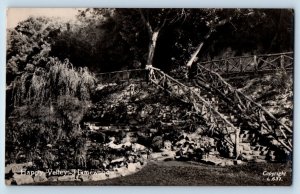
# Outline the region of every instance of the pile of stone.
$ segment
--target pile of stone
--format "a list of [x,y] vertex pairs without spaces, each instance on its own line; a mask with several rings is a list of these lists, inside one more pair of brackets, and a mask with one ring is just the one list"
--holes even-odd
[[[47,182],[66,181],[97,181],[119,177],[129,175],[134,173],[142,169],[146,164],[145,162],[121,162],[122,158],[111,161],[113,162],[109,165],[116,166],[110,170],[105,171],[99,170],[90,170],[76,169],[64,170],[60,169],[52,170],[54,169],[49,169],[45,171],[37,170],[31,170],[32,164],[33,163],[13,164],[7,165],[5,168],[5,181],[6,185],[23,185],[30,184]],[[118,164],[123,163],[123,166]]]

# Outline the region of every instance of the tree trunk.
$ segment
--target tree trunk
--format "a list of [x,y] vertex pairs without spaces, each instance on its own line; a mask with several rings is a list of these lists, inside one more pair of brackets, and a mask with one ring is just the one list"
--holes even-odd
[[196,58],[196,57],[200,51],[203,46],[204,42],[201,42],[196,50],[192,55],[186,66],[188,67],[192,67],[191,66],[195,60]]
[[192,55],[190,60],[188,62],[186,66],[189,68],[191,67],[198,54],[203,46],[204,42],[209,38],[210,38],[211,34],[215,31],[218,26],[222,26],[229,22],[232,18],[230,17],[225,19],[224,19],[220,21],[210,28],[210,29],[204,38],[204,39],[198,46],[196,50]]
[[213,29],[210,29],[206,36],[205,36],[203,41],[200,43],[195,51],[192,55],[186,66],[189,68],[191,67],[197,56],[202,48],[204,44],[204,41],[208,39],[211,35],[213,31]]
[[154,31],[152,34],[149,46],[149,50],[147,62],[147,65],[151,65],[151,67],[153,63],[154,53],[156,48],[157,38],[158,40],[159,31]]

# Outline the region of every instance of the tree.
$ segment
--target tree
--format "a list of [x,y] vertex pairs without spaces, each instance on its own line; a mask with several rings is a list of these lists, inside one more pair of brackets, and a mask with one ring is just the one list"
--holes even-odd
[[[248,50],[245,48],[236,48],[237,46],[241,47],[250,46],[244,43],[253,41],[255,42],[248,49],[258,53],[265,52],[265,53],[272,52],[282,52],[282,50],[289,50],[293,47],[291,42],[293,29],[292,27],[293,19],[293,10],[283,10],[253,9],[202,9],[202,11],[192,15],[201,19],[200,20],[192,19],[197,22],[205,22],[206,26],[208,29],[205,35],[200,40],[198,45],[186,65],[189,68],[196,59],[204,44],[211,38],[213,34],[216,34],[222,38],[214,37],[214,44],[228,40],[227,46],[235,48],[235,50]],[[279,31],[283,32],[285,38],[281,37],[280,41],[278,37]],[[278,46],[282,49],[277,49],[273,46]],[[213,43],[210,47],[214,47]],[[275,32],[275,35],[271,34]],[[219,53],[221,50],[219,47]]]
[[156,47],[157,43],[157,41],[162,30],[166,25],[170,25],[175,23],[184,18],[187,17],[188,14],[185,9],[139,9],[139,12],[144,25],[146,28],[149,36],[149,40],[148,55],[146,65],[148,65],[152,66],[153,64],[153,60]]
[[41,67],[45,66],[47,62],[47,58],[51,49],[51,44],[60,33],[62,29],[62,23],[53,20],[45,17],[30,17],[24,21],[19,23],[14,29],[8,29],[7,34],[8,35],[7,42],[7,83],[9,84],[15,77],[17,75],[21,74],[29,68],[35,68],[41,66]]

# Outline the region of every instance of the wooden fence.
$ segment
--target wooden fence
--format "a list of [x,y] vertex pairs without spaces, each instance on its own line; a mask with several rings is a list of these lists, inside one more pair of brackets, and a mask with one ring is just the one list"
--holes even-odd
[[232,124],[230,120],[229,116],[219,112],[217,107],[215,106],[214,102],[206,100],[204,97],[202,97],[198,89],[196,88],[189,87],[183,84],[170,76],[166,74],[161,70],[154,67],[149,67],[149,80],[154,84],[160,88],[163,89],[172,95],[178,98],[187,103],[192,103],[197,113],[200,114],[203,119],[205,119],[207,125],[208,125],[209,129],[222,134],[235,134],[236,139],[233,141],[225,135],[225,139],[233,146],[239,146],[234,142],[239,142],[238,137],[239,139],[240,128]]
[[197,73],[198,86],[210,91],[211,93],[221,101],[228,105],[228,110],[232,110],[235,115],[248,123],[252,127],[257,128],[258,131],[264,130],[268,131],[282,146],[286,148],[290,151],[292,151],[292,137],[293,132],[290,126],[286,125],[280,121],[271,113],[260,104],[256,102],[248,96],[243,93],[232,86],[219,74],[204,67],[199,66]]
[[131,70],[117,71],[104,73],[100,73],[96,74],[96,76],[99,82],[102,83],[116,83],[121,82],[119,83],[125,82],[129,82],[141,81],[147,80],[148,77],[147,72],[149,72],[145,69],[133,69]]
[[245,56],[233,57],[217,60],[202,62],[198,63],[198,66],[202,66],[209,70],[216,72],[223,76],[227,74],[234,74],[257,73],[272,72],[280,70],[290,71],[293,70],[293,66],[294,62],[293,52],[284,52],[286,53],[270,54],[261,55]]

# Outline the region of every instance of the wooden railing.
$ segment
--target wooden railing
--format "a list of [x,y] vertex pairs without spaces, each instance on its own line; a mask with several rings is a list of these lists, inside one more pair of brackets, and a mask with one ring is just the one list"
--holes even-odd
[[197,70],[197,74],[196,78],[198,81],[198,86],[210,91],[217,98],[228,106],[228,110],[232,110],[232,113],[243,120],[249,123],[250,127],[255,128],[259,130],[265,130],[272,134],[274,138],[290,151],[292,151],[292,135],[293,133],[290,127],[281,122],[271,113],[260,104],[256,102],[248,96],[243,93],[232,86],[222,78],[220,74],[210,70],[205,67],[199,66]]
[[252,73],[271,72],[281,70],[289,71],[293,70],[293,66],[294,62],[293,52],[284,52],[286,53],[271,54],[259,55],[247,56],[233,57],[217,60],[202,62],[198,63],[198,66],[201,66],[218,73],[223,76],[226,74]]
[[147,70],[143,69],[131,69],[133,70],[116,71],[112,72],[100,73],[96,74],[96,76],[99,82],[102,83],[108,83],[125,82],[131,82],[143,80],[146,80],[148,76],[147,74]]
[[192,88],[185,85],[168,75],[161,71],[161,70],[151,66],[148,68],[149,72],[149,81],[156,85],[158,87],[166,91],[172,95],[180,99],[185,102],[192,103],[194,107],[198,114],[201,114],[201,116],[206,122],[210,130],[214,130],[220,133],[229,135],[230,134],[235,134],[235,141],[229,138],[229,136],[225,136],[226,140],[234,146],[239,146],[235,142],[239,142],[238,137],[239,139],[240,128],[236,126],[231,123],[229,117],[219,112],[217,108],[212,101],[208,101],[202,97],[198,89],[196,88]]
[[[151,66],[146,67],[146,69],[139,69],[96,74],[100,82],[112,83],[139,80],[147,80],[185,102],[192,103],[195,109],[205,120],[208,126],[212,129],[224,134],[230,134],[235,133],[236,138],[235,142],[239,142],[240,127],[233,124],[231,116],[218,111],[219,104],[204,98],[202,93],[203,89],[209,90],[212,95],[225,104],[232,114],[241,119],[248,122],[250,126],[259,130],[266,130],[273,134],[274,138],[284,147],[292,152],[292,131],[290,127],[281,122],[272,114],[266,110],[263,106],[233,87],[222,78],[223,74],[253,72],[260,72],[284,70],[285,71],[293,69],[293,52],[284,53],[241,57],[236,57],[199,63],[196,69],[196,77],[199,82],[200,88],[193,88],[187,86],[156,68]],[[230,138],[226,140],[237,146]]]

